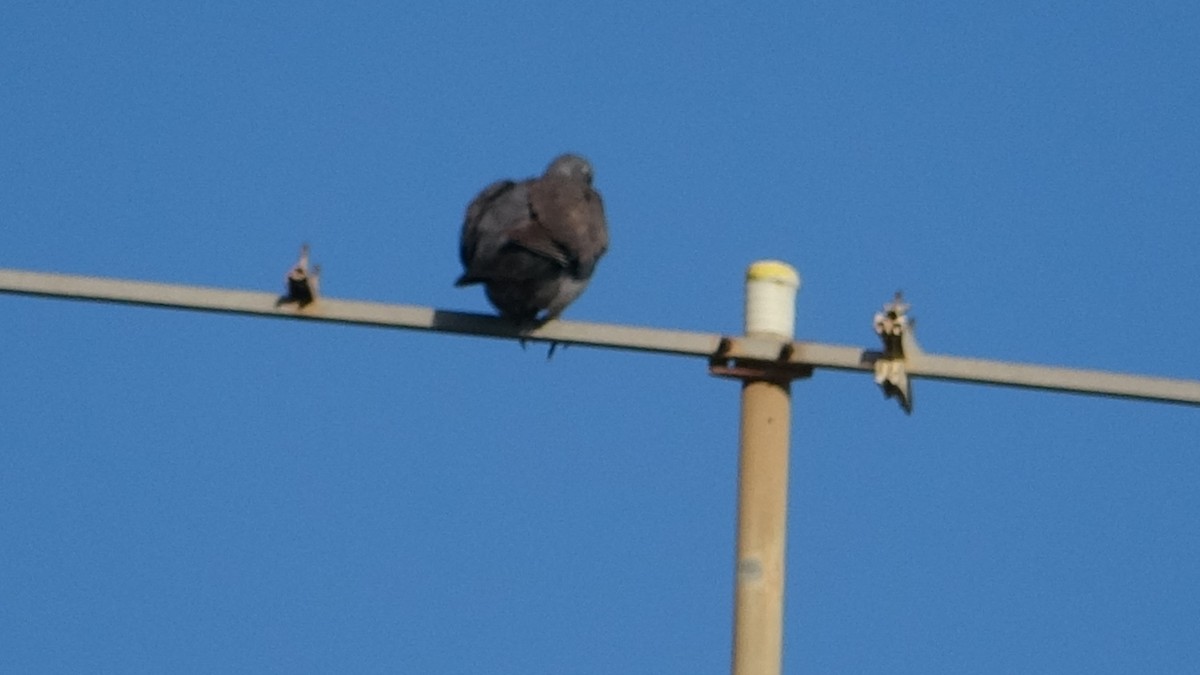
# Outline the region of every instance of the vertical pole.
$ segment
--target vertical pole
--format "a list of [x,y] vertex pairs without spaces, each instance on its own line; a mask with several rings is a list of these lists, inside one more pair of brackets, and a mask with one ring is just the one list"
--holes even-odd
[[[733,675],[778,675],[781,669],[790,419],[790,386],[787,377],[776,379],[767,376],[746,379],[742,386],[733,656]],[[794,301],[800,278],[792,267],[773,261],[760,261],[750,266],[747,277],[746,335],[792,339],[794,332]]]

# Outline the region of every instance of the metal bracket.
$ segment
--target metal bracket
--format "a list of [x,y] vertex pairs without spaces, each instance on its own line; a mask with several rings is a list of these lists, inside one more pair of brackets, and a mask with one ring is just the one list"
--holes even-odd
[[280,307],[284,305],[295,305],[296,309],[302,310],[317,300],[319,296],[319,289],[320,265],[309,266],[310,247],[306,242],[302,246],[298,260],[285,276],[285,294],[277,299],[275,306]]
[[793,380],[811,377],[814,369],[811,365],[790,362],[796,348],[792,342],[782,343],[776,361],[738,357],[738,339],[723,336],[720,340],[717,351],[709,358],[709,371],[713,376],[744,380],[763,380],[786,384]]
[[911,306],[904,301],[901,291],[897,291],[892,301],[884,306],[882,311],[874,315],[874,330],[883,342],[883,353],[874,363],[874,380],[882,388],[885,398],[896,398],[906,414],[911,414],[913,406],[913,395],[907,369],[907,363],[910,357],[916,356],[920,350],[915,341],[914,332],[915,320],[909,318],[907,313]]

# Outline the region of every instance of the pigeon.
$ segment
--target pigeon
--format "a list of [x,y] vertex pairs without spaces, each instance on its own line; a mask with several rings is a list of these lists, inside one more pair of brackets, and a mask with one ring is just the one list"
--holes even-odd
[[521,181],[501,180],[487,186],[467,207],[460,240],[460,257],[464,270],[454,286],[484,285],[486,296],[502,316],[520,325],[535,327],[556,318],[585,290],[600,258],[606,253],[609,241],[601,196],[592,186],[593,170],[587,159],[568,153],[555,158],[542,176]]
[[301,246],[300,257],[285,277],[286,293],[277,300],[276,307],[288,304],[295,303],[299,308],[303,308],[315,300],[318,294],[320,266],[314,266],[310,273],[309,268],[309,247],[307,243]]

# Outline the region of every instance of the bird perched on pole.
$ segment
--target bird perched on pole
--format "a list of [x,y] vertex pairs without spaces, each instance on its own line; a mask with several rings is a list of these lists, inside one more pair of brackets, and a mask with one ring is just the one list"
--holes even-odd
[[303,308],[318,298],[320,266],[314,266],[310,272],[309,265],[309,244],[303,244],[298,260],[289,271],[285,278],[286,293],[279,298],[276,303],[277,307],[287,304],[295,303],[299,308]]
[[460,239],[460,257],[464,270],[454,286],[483,284],[488,298],[502,316],[522,325],[537,326],[555,318],[585,290],[600,258],[606,253],[609,241],[601,195],[592,187],[593,171],[589,161],[577,155],[565,154],[554,159],[542,176],[521,181],[501,180],[491,184],[476,196],[467,208]]

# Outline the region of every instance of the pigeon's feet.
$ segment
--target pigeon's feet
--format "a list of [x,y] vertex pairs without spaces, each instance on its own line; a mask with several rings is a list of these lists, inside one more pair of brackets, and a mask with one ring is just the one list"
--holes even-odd
[[[528,339],[527,334],[532,332],[540,328],[553,319],[552,317],[540,318],[531,318],[521,319],[516,321],[519,329],[519,334],[518,341],[523,350],[527,349],[528,343]],[[567,345],[551,340],[549,349],[547,353],[547,360],[551,360],[554,354],[561,344],[564,349]]]

